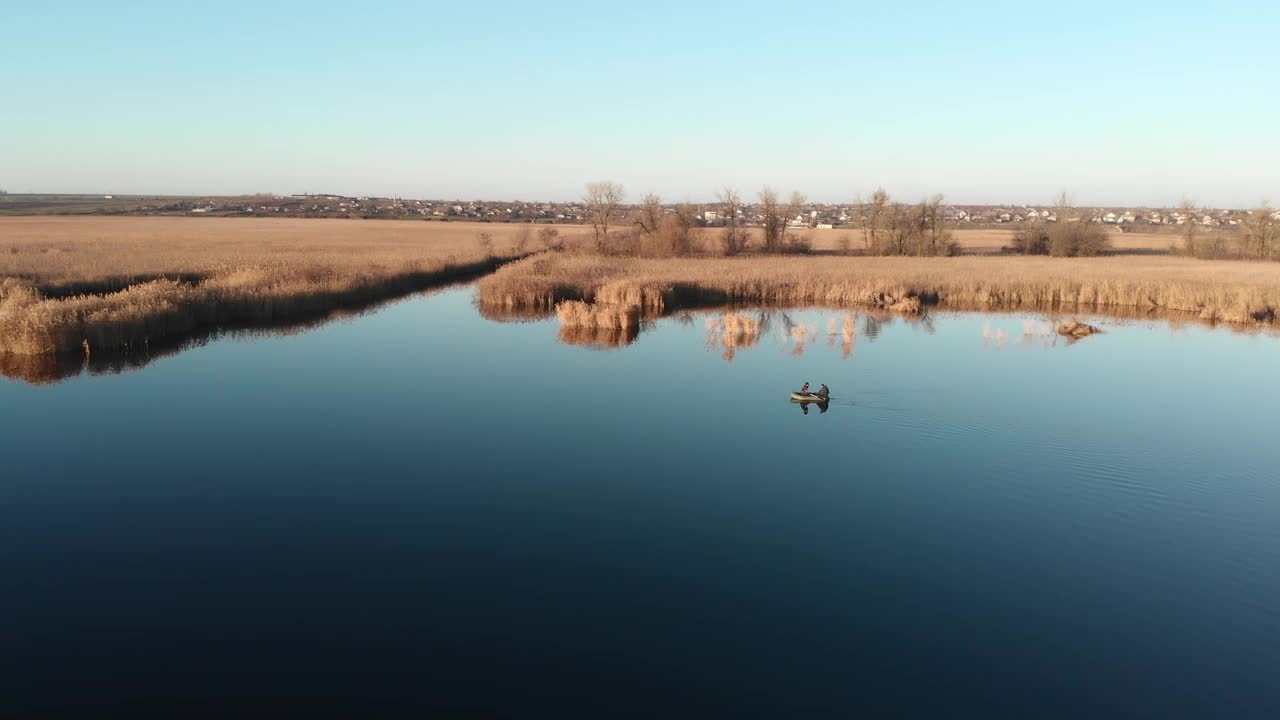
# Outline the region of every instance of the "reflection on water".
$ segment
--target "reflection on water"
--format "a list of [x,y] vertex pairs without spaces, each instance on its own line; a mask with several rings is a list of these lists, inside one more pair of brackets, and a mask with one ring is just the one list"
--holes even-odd
[[[797,319],[798,311],[776,308],[728,306],[723,308],[683,309],[663,317],[651,309],[642,312],[639,324],[622,327],[560,326],[555,335],[562,344],[597,350],[617,350],[633,344],[643,334],[666,322],[686,326],[701,321],[705,329],[704,346],[732,364],[740,352],[767,345],[798,358],[820,345],[846,359],[853,357],[859,338],[871,343],[896,322],[929,335],[936,331],[935,323],[964,312],[931,310],[918,314],[902,314],[879,310],[819,310],[818,318]],[[349,305],[299,318],[247,323],[204,331],[193,337],[148,343],[131,351],[60,355],[17,355],[0,352],[0,376],[33,384],[51,384],[80,376],[113,375],[140,370],[154,362],[223,339],[259,339],[308,332],[337,321],[353,320],[394,304],[467,285],[463,282],[446,284],[405,298]],[[1053,330],[1059,322],[1075,315],[1054,313],[1030,319],[1016,313],[988,313],[981,327],[981,348],[991,350],[1067,347],[1081,339],[1060,336]],[[1234,333],[1276,335],[1280,331],[1268,325],[1221,325],[1184,315],[1158,316],[1147,310],[1121,309],[1102,315],[1080,315],[1103,325],[1131,322],[1146,323],[1178,333],[1192,328],[1225,328]],[[550,310],[493,306],[473,301],[472,305],[480,317],[496,323],[541,323],[553,314]]]
[[762,312],[753,314],[730,312],[718,313],[708,313],[705,320],[706,333],[704,344],[709,350],[719,350],[726,362],[733,362],[739,349],[746,349],[757,345],[762,330],[767,330],[769,323],[768,315]]
[[914,315],[900,315],[882,311],[854,311],[823,312],[815,319],[799,319],[796,311],[776,309],[705,311],[705,331],[704,345],[708,350],[719,352],[726,362],[733,362],[739,352],[767,344],[796,358],[804,356],[807,350],[814,347],[822,347],[838,353],[841,358],[848,359],[854,355],[857,339],[860,335],[869,342],[876,341],[885,326],[898,322],[929,334],[934,333],[934,317],[928,314]]
[[561,343],[599,350],[611,350],[620,348],[633,343],[639,334],[640,327],[634,326],[608,328],[604,327],[590,327],[561,325],[558,331],[558,338]]
[[[292,716],[522,717],[530,714],[658,717],[689,714],[710,717],[1280,717],[1280,574],[1280,448],[1267,412],[1280,403],[1280,340],[1198,327],[1101,319],[1107,334],[1070,345],[1044,330],[1052,315],[937,313],[921,319],[847,310],[726,307],[666,316],[631,335],[559,334],[556,319],[501,325],[478,316],[467,287],[283,338],[269,330],[246,342],[210,342],[128,375],[34,388],[0,378],[0,559],[5,717],[190,716],[193,709],[272,705]],[[791,392],[807,381],[830,386],[830,404],[792,407]],[[672,713],[671,699],[697,696],[706,705]],[[182,705],[139,714],[127,710],[163,700]]]
[[810,404],[816,406],[819,410],[819,414],[826,413],[829,407],[830,402],[820,402],[814,403],[802,402],[797,404],[799,404],[804,415],[809,415]]
[[208,328],[187,337],[161,339],[147,342],[131,350],[113,351],[96,350],[91,352],[66,354],[21,355],[0,351],[0,376],[33,384],[54,384],[84,375],[106,376],[138,371],[159,360],[201,347],[218,340],[248,340],[276,337],[286,337],[312,331],[335,322],[348,322],[368,315],[395,304],[467,286],[468,281],[446,283],[405,297],[371,301],[353,300],[348,304],[308,311],[299,317],[237,322],[236,326]]

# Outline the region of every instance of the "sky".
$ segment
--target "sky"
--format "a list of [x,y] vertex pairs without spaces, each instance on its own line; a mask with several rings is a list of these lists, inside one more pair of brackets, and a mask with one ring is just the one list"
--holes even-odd
[[725,185],[750,196],[766,185],[823,202],[850,201],[881,186],[904,201],[942,192],[953,203],[1048,203],[1065,190],[1081,205],[1174,205],[1186,198],[1221,208],[1280,201],[1280,2],[1014,2],[808,3],[801,6],[759,2],[533,3],[341,2],[101,3],[0,2],[0,188],[13,192],[214,194],[323,192],[421,198],[568,200],[578,197],[587,181],[609,179],[623,183],[631,200],[653,191],[672,201],[711,199]]

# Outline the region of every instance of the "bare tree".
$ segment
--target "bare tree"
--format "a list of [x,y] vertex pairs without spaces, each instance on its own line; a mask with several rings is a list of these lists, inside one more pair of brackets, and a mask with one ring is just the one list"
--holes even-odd
[[944,222],[942,215],[942,204],[944,200],[944,195],[936,194],[927,200],[921,202],[919,209],[919,236],[916,249],[916,255],[927,256],[952,255],[957,251],[957,247],[952,238],[951,232]]
[[1105,227],[1079,217],[1065,190],[1060,196],[1055,210],[1058,221],[1051,226],[1045,226],[1048,240],[1047,249],[1050,255],[1062,257],[1089,257],[1101,255],[1111,249],[1111,238]]
[[[812,243],[811,232],[803,235],[787,235],[784,229],[783,244],[783,252],[809,253]],[[788,219],[793,218],[799,223],[802,219],[803,208],[807,203],[807,197],[798,191],[793,190],[789,197],[785,213]]]
[[593,230],[594,240],[597,252],[604,254],[606,249],[609,227],[626,195],[622,185],[609,181],[587,183],[583,201],[587,208],[588,218]]
[[558,229],[552,226],[547,226],[538,231],[537,235],[539,240],[546,250],[564,250],[564,242],[559,238],[560,234]]
[[759,194],[764,223],[764,248],[766,252],[777,253],[785,250],[786,232],[788,222],[792,215],[799,213],[806,200],[804,196],[798,192],[793,191],[788,201],[784,204],[775,191],[766,186]]
[[1243,250],[1247,255],[1262,259],[1277,259],[1280,255],[1280,222],[1277,218],[1277,212],[1264,203],[1261,207],[1247,213],[1242,223],[1243,235]]
[[724,217],[725,226],[722,238],[725,255],[735,255],[746,249],[747,235],[745,231],[740,225],[739,216],[743,206],[742,199],[735,189],[727,187],[716,193],[721,213]]
[[864,242],[868,253],[880,255],[884,253],[885,238],[883,237],[890,204],[889,194],[881,187],[875,191],[869,201],[860,203],[864,234]]
[[659,231],[663,213],[660,196],[654,193],[649,193],[642,197],[641,206],[635,216],[634,222],[642,234],[650,235],[655,234]]
[[764,251],[769,252],[778,252],[781,248],[782,238],[785,231],[785,211],[780,202],[777,193],[771,188],[767,186],[759,192],[758,196],[762,209],[762,214],[764,225]]
[[674,213],[665,216],[663,223],[663,232],[669,239],[669,244],[673,254],[679,256],[691,255],[697,250],[701,241],[699,236],[700,230],[697,224],[699,208],[689,203],[681,203],[676,206]]
[[662,206],[660,196],[654,193],[649,193],[643,196],[641,205],[632,216],[633,232],[627,239],[627,254],[638,254],[648,256],[667,256],[671,254],[668,239],[663,233],[664,210]]
[[1181,233],[1183,240],[1183,253],[1193,257],[1208,255],[1207,248],[1200,247],[1199,236],[1199,220],[1200,210],[1191,198],[1184,198],[1179,207],[1183,218]]

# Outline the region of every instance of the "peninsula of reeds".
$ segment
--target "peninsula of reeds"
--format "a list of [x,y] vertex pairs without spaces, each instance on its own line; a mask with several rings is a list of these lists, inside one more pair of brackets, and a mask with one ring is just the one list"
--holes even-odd
[[27,355],[131,351],[189,336],[210,328],[234,328],[315,318],[340,308],[356,308],[447,282],[476,276],[533,250],[519,225],[493,226],[480,224],[327,220],[80,217],[76,218],[0,217],[0,354]]

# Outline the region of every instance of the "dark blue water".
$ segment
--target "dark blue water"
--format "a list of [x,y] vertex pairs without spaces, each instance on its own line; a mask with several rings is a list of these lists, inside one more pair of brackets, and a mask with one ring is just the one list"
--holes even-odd
[[[725,360],[718,313],[662,319],[627,348],[595,351],[558,342],[555,322],[501,324],[480,319],[465,288],[393,305],[371,315],[293,336],[217,341],[130,373],[35,386],[0,378],[0,717],[99,713],[195,715],[270,709],[299,714],[421,712],[486,717],[584,713],[599,716],[1047,716],[1254,717],[1280,714],[1280,381],[1280,339],[1204,328],[1122,323],[1075,345],[1041,334],[1035,316],[943,315],[921,324],[856,316],[847,348],[843,313],[815,310],[769,314],[759,340]],[[827,409],[789,404],[786,393],[806,380],[833,388]]]

